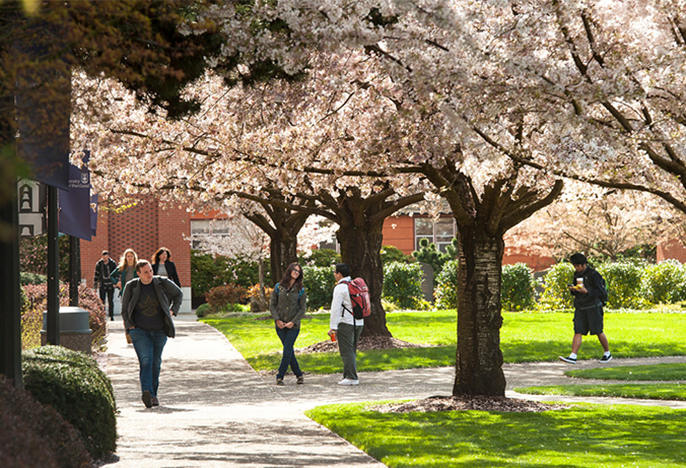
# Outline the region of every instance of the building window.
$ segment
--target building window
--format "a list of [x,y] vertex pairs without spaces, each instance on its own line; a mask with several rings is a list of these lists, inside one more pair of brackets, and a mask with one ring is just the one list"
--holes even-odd
[[203,220],[191,220],[190,225],[191,229],[192,249],[198,249],[202,241],[202,239],[208,236],[226,236],[230,235],[229,222],[225,220],[201,219]]
[[419,250],[420,246],[420,240],[426,238],[430,243],[434,243],[441,252],[445,252],[447,246],[451,244],[452,240],[456,234],[456,230],[455,223],[453,218],[442,218],[435,222],[429,218],[414,218],[415,236],[415,250]]

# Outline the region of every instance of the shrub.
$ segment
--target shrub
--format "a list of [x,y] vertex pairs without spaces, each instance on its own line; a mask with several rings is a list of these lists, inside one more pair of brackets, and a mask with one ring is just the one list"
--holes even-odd
[[25,272],[20,272],[20,285],[37,284],[43,284],[47,282],[47,277],[44,275],[35,273]]
[[260,285],[259,283],[249,288],[248,289],[247,294],[250,301],[250,308],[251,312],[260,312],[269,309],[269,303],[273,289],[269,287],[265,286],[264,291],[265,297],[263,302],[260,296]]
[[406,255],[403,251],[396,247],[388,245],[383,245],[380,252],[381,260],[384,265],[393,262],[399,262],[408,263],[416,261],[416,259],[410,255]]
[[196,312],[196,316],[200,318],[205,317],[212,312],[212,308],[211,307],[208,303],[204,303],[197,307]]
[[458,260],[452,260],[445,263],[441,272],[436,276],[434,292],[435,304],[437,308],[446,309],[457,309],[457,274],[459,262]]
[[598,270],[605,280],[608,293],[608,307],[613,309],[624,308],[639,308],[644,305],[644,300],[641,295],[642,276],[646,265],[623,261],[615,263],[606,263],[598,266]]
[[417,308],[423,297],[421,285],[423,277],[423,272],[420,264],[416,263],[412,263],[390,262],[384,266],[384,281],[382,297],[404,309],[410,309]]
[[[20,260],[21,270],[25,272],[41,275],[45,275],[47,267],[47,235],[39,235],[20,239]],[[61,281],[69,281],[69,262],[70,258],[69,243],[69,236],[60,236],[58,239],[59,263],[59,276]]]
[[331,267],[341,262],[341,255],[332,249],[313,249],[308,256],[299,256],[298,261],[301,265],[324,267]]
[[574,268],[572,264],[567,262],[564,262],[553,265],[544,278],[544,291],[539,302],[539,308],[546,310],[551,310],[568,309],[573,307],[573,298],[569,291],[567,285],[573,281]]
[[[40,344],[40,333],[43,322],[43,313],[47,307],[47,284],[22,286],[26,299],[26,305],[22,310],[22,344],[25,350]],[[79,288],[79,306],[89,311],[89,327],[91,331],[91,344],[94,349],[100,349],[104,346],[107,329],[107,319],[106,306],[102,302],[96,292],[80,283]],[[60,306],[69,306],[69,286],[61,283],[59,294]]]
[[237,303],[245,303],[247,300],[247,290],[241,286],[234,284],[229,284],[213,288],[206,294],[207,302],[215,313],[230,304]]
[[114,452],[116,448],[116,407],[113,389],[110,381],[94,360],[83,353],[56,346],[45,346],[22,353],[22,368],[25,388],[40,402],[51,406],[73,425],[80,434],[87,450],[97,459],[108,453]]
[[[230,258],[219,255],[214,256],[195,250],[191,250],[191,285],[193,297],[203,296],[213,288],[229,284],[235,284],[247,288],[259,282],[259,263],[241,258]],[[270,282],[270,270],[269,261],[264,262],[266,284]]]
[[642,293],[647,301],[654,304],[665,303],[675,303],[686,299],[686,280],[685,276],[686,270],[682,264],[675,260],[667,260],[655,265],[651,265],[645,268],[642,280]]
[[307,306],[308,310],[316,310],[322,308],[328,308],[331,303],[334,288],[336,283],[334,276],[334,266],[323,267],[307,266],[303,266],[303,283],[306,289],[307,295]]
[[532,271],[525,263],[518,263],[514,265],[504,265],[502,269],[501,303],[504,310],[515,311],[519,311],[531,308],[535,305],[535,281],[533,277]]
[[0,467],[39,467],[43,468],[78,467],[92,467],[92,460],[78,432],[53,407],[37,402],[27,390],[15,388],[5,376],[0,375],[0,433]]

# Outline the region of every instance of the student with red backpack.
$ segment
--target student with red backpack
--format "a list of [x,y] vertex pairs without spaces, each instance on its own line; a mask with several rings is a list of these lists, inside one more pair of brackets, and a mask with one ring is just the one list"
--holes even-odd
[[[352,281],[350,267],[346,264],[340,263],[335,266],[334,275],[338,283],[334,289],[331,310],[329,335],[336,338],[339,344],[339,350],[343,363],[343,379],[337,384],[342,385],[358,385],[359,381],[356,369],[356,351],[364,324],[364,316],[369,315],[369,295],[363,282],[359,277]],[[355,292],[355,298],[351,298],[351,289]],[[361,293],[356,292],[363,285]],[[355,318],[355,312],[359,318]]]

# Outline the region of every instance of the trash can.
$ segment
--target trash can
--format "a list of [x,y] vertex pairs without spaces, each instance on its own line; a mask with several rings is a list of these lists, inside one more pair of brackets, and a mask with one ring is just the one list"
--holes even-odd
[[[67,306],[59,308],[60,345],[73,350],[81,351],[89,355],[91,354],[91,331],[89,325],[89,311],[78,307]],[[43,320],[43,327],[41,331],[41,345],[47,345],[47,311],[44,311]]]

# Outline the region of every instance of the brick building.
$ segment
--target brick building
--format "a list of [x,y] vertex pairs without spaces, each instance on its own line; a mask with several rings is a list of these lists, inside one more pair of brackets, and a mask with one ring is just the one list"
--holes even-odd
[[126,248],[132,248],[140,259],[152,260],[152,256],[159,247],[167,247],[172,254],[171,258],[177,269],[185,299],[180,312],[191,312],[191,286],[190,251],[190,214],[186,210],[174,207],[162,206],[157,200],[147,199],[134,206],[118,212],[109,210],[105,204],[100,205],[96,235],[91,241],[80,240],[82,278],[86,279],[88,285],[92,287],[94,267],[103,250],[108,250],[111,256],[117,263]]

